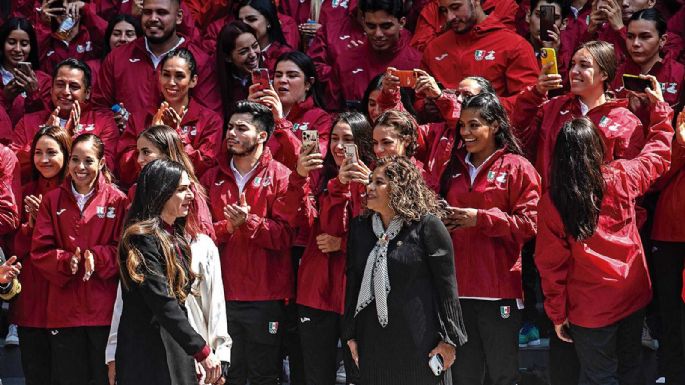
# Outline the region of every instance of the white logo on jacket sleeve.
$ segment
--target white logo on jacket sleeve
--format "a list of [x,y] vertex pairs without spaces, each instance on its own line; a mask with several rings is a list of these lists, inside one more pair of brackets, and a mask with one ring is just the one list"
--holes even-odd
[[560,115],[563,115],[561,116],[568,114],[569,112],[569,110],[563,110],[565,111],[560,111]]
[[142,59],[136,58],[131,58],[128,60],[132,63],[135,63],[140,61]]
[[65,209],[61,209],[57,211],[56,210],[56,215],[59,216],[67,210]]
[[217,186],[221,186],[225,181],[223,180],[222,180],[215,182],[216,187]]
[[354,70],[353,69],[352,74],[356,74],[365,71],[362,68],[358,68]]
[[53,50],[51,50],[47,52],[46,57],[48,57],[54,54],[56,52]]
[[441,61],[447,57],[448,55],[448,53],[442,53],[444,54],[435,57],[436,62],[437,61]]
[[338,38],[343,41],[348,39],[352,36],[348,35],[343,35]]

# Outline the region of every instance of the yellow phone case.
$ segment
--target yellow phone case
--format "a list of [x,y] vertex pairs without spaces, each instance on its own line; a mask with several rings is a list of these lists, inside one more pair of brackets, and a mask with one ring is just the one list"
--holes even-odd
[[546,72],[547,75],[554,74],[559,74],[557,65],[555,49],[551,48],[542,48],[540,57],[542,66],[544,67],[549,63],[553,63],[552,67],[548,70]]

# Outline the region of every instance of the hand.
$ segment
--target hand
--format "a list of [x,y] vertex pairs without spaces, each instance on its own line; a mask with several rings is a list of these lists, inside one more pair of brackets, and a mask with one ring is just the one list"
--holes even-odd
[[449,369],[453,364],[455,360],[456,356],[456,351],[455,347],[442,341],[429,353],[429,357],[432,357],[438,354],[442,357],[443,361],[444,370]]
[[284,118],[283,108],[279,96],[270,84],[268,88],[264,89],[261,84],[254,84],[249,87],[249,93],[248,100],[262,104],[268,107],[271,111],[275,120],[279,120]]
[[187,107],[184,107],[181,114],[177,113],[173,108],[169,107],[164,110],[162,118],[164,124],[176,130],[179,135],[184,139],[184,144],[188,143],[188,137],[181,132],[181,127],[182,121],[184,117],[187,112]]
[[120,133],[124,130],[128,121],[129,115],[125,113],[124,114],[125,108],[123,103],[119,103],[122,109],[121,111],[115,114],[114,115],[114,119],[119,129]]
[[83,278],[84,282],[88,281],[91,277],[95,270],[94,260],[94,256],[90,250],[86,250],[84,253],[84,260],[85,272]]
[[66,5],[66,14],[76,20],[80,19],[80,13],[85,4],[83,1],[77,1],[75,2],[68,2]]
[[663,96],[660,83],[658,81],[655,76],[651,75],[645,75],[641,74],[638,76],[642,79],[646,79],[650,81],[651,87],[646,88],[645,91],[649,99],[650,103],[655,104],[659,102],[664,102]]
[[471,208],[454,208],[453,212],[453,216],[455,224],[462,228],[472,227],[476,226],[477,222],[477,216],[478,210]]
[[419,69],[414,70],[418,75],[418,76],[415,88],[416,93],[423,95],[429,99],[437,99],[442,95],[442,91],[439,87],[435,79],[426,72]]
[[569,343],[573,343],[573,341],[571,337],[568,332],[569,322],[568,320],[565,320],[562,324],[554,325],[555,331],[559,339],[565,342]]
[[385,92],[389,94],[397,94],[400,90],[400,81],[399,77],[394,75],[394,71],[397,71],[397,69],[393,67],[388,67],[385,73],[382,78],[381,87],[382,92]]
[[75,275],[78,270],[80,261],[81,259],[81,252],[79,247],[78,246],[74,252],[74,253],[70,259],[70,270],[72,275]]
[[561,75],[557,74],[547,74],[545,73],[553,67],[553,63],[548,63],[543,66],[542,70],[539,76],[535,87],[538,92],[543,95],[546,95],[549,90],[557,89],[562,88],[562,79]]
[[342,238],[323,233],[317,236],[316,239],[317,245],[320,251],[324,253],[330,253],[340,251],[341,249]]
[[206,374],[205,379],[205,384],[214,384],[222,378],[221,363],[217,357],[212,353],[211,353],[200,363],[204,370]]
[[17,97],[24,91],[21,84],[17,80],[15,76],[15,79],[11,80],[3,89],[4,98],[8,101],[13,101]]
[[371,171],[360,159],[359,162],[351,162],[346,158],[341,165],[341,167],[338,175],[339,181],[343,184],[347,184],[350,182],[357,182],[365,185],[369,183]]
[[233,204],[226,205],[224,208],[224,215],[227,220],[231,223],[233,230],[239,227],[246,222],[248,215],[250,211],[250,206],[248,206],[246,200],[245,194],[244,192],[240,194],[239,205]]
[[37,197],[33,195],[29,195],[24,198],[25,210],[28,216],[29,220],[29,227],[33,228],[40,204],[42,200],[42,194],[38,194],[40,195]]
[[456,219],[456,207],[446,206],[445,209],[446,213],[441,219],[444,225],[445,225],[449,232],[456,230],[459,226]]
[[599,4],[597,9],[604,14],[606,20],[612,28],[613,30],[618,31],[624,27],[622,15],[622,4],[617,3],[615,0],[604,0]]
[[323,168],[324,159],[321,153],[317,151],[310,153],[308,153],[311,149],[308,147],[303,146],[299,155],[297,163],[297,173],[303,177],[307,177],[311,171]]
[[107,363],[108,371],[108,377],[109,385],[115,385],[116,383],[116,370],[115,361],[112,361]]
[[48,117],[48,118],[45,123],[46,126],[53,126],[60,127],[60,120],[59,115],[60,111],[60,107],[56,107],[53,111]]
[[685,146],[685,111],[681,111],[678,116],[677,118],[676,131],[676,138],[678,142],[681,146]]
[[590,16],[590,20],[587,31],[592,35],[594,35],[602,24],[607,21],[606,14],[602,11],[597,8],[602,0],[595,0],[592,4],[592,10]]
[[141,15],[142,13],[143,5],[143,1],[145,0],[134,0],[133,3],[131,13],[132,11],[132,15],[137,17]]
[[12,256],[0,266],[0,284],[6,284],[10,282],[16,278],[20,273],[22,267],[21,263],[17,262],[17,256]]
[[76,100],[74,100],[72,109],[71,110],[69,118],[64,128],[73,135],[77,135],[81,129],[80,121],[81,113],[80,103]]
[[66,12],[66,6],[63,0],[43,0],[41,6],[41,11],[40,15],[41,21],[45,24],[49,24],[51,19],[59,16]]
[[542,41],[542,46],[548,48],[554,48],[557,53],[559,52],[560,47],[561,43],[560,38],[561,33],[559,28],[558,28],[556,24],[553,24],[553,30],[548,31],[548,34],[551,39],[551,41]]
[[352,358],[358,368],[359,368],[359,362],[358,347],[356,341],[357,340],[351,339],[347,341],[348,348],[349,347]]
[[304,40],[305,39],[309,39],[313,38],[318,30],[322,25],[318,23],[303,23],[298,26],[298,29]]
[[39,87],[37,78],[34,71],[30,68],[30,73],[26,74],[18,69],[15,68],[13,71],[17,85],[19,85],[29,96],[38,91]]

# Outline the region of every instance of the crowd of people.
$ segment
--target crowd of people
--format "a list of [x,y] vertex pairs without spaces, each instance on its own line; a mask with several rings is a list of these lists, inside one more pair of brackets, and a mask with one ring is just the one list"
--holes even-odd
[[[10,302],[8,344],[19,345],[26,385],[147,384],[280,384],[287,374],[292,385],[334,385],[341,367],[347,384],[507,384],[519,383],[518,348],[537,345],[546,322],[550,324],[549,378],[552,384],[644,384],[640,347],[648,323],[659,335],[658,367],[667,384],[685,384],[685,232],[679,222],[685,213],[685,49],[685,4],[680,1],[640,0],[94,0],[12,0],[0,13],[0,298]],[[545,315],[536,314],[536,302],[544,301]]]

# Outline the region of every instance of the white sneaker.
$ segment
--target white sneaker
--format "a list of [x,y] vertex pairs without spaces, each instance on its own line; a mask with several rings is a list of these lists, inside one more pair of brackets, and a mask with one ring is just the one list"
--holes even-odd
[[658,384],[665,384],[666,382],[666,378],[664,377],[659,377],[656,381],[655,383]]
[[17,331],[17,326],[14,324],[10,324],[8,329],[8,333],[5,339],[5,345],[9,345],[18,346],[19,344],[19,339]]

